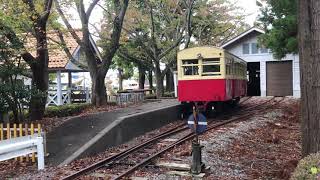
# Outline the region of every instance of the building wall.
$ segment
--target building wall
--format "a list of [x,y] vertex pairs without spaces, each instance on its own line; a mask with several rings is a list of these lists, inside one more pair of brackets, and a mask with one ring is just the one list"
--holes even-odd
[[[257,36],[260,34],[256,32],[253,32],[224,48],[233,54],[243,59],[248,62],[260,62],[260,80],[261,92],[261,96],[266,96],[266,91],[267,87],[266,80],[266,62],[271,61],[279,61],[275,59],[274,59],[273,55],[271,51],[268,51],[268,53],[260,53],[260,49],[258,54],[248,54],[243,54],[243,49],[242,44],[246,43],[250,44],[249,50],[250,48],[250,53],[251,53],[251,47],[251,43],[257,43]],[[294,54],[288,54],[287,56],[280,60],[291,60],[293,61],[292,66],[293,72],[293,96],[296,97],[300,97],[300,83],[299,60],[299,56]]]

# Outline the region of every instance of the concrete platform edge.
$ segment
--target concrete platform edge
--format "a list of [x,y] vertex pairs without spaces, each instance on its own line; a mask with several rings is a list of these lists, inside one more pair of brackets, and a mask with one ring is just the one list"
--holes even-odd
[[[156,119],[153,127],[146,128],[146,132],[152,130],[159,126],[159,127],[165,125],[165,123],[168,123],[177,119],[177,109],[179,105],[171,105],[169,106],[163,107],[144,112],[141,112],[121,117],[118,118],[113,122],[102,130],[95,136],[76,151],[70,156],[57,166],[60,167],[64,166],[70,163],[76,159],[82,157],[95,154],[102,150],[101,146],[105,146],[105,149],[114,145],[118,145],[124,142],[120,141],[127,141],[142,134],[138,131],[130,138],[122,138],[121,132],[126,133],[129,131],[124,130],[127,122],[129,124],[133,122],[137,118],[141,116],[147,116],[153,113],[158,113],[163,111],[167,113],[164,119],[158,120],[159,116],[153,117]],[[105,144],[102,140],[103,138],[107,138],[109,137],[116,137],[114,143],[109,144]],[[94,146],[99,146],[100,148],[95,149]],[[121,127],[117,130],[114,130],[118,127]],[[131,131],[134,132],[136,131]]]

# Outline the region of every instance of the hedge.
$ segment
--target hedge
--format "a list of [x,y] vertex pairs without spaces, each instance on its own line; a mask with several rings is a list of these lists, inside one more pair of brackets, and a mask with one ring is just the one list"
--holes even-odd
[[150,94],[148,95],[147,95],[143,98],[146,99],[157,99],[156,95],[154,94]]
[[91,104],[67,104],[69,105],[55,106],[51,106],[46,108],[45,113],[45,117],[63,117],[70,116],[78,114],[80,114],[83,110],[92,106]]
[[175,96],[175,92],[165,92],[163,96],[164,97],[174,97]]

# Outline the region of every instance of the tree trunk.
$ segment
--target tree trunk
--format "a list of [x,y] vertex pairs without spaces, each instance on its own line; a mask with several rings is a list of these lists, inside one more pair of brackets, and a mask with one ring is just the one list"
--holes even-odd
[[[45,110],[45,106],[47,101],[48,79],[48,73],[47,68],[36,67],[36,69],[32,68],[33,75],[32,82],[32,94],[29,107],[30,119],[33,120],[38,120],[43,118]],[[35,65],[38,66],[38,65],[39,64]]]
[[47,101],[47,94],[49,77],[48,72],[48,68],[49,56],[47,47],[46,24],[45,24],[40,23],[36,28],[37,36],[37,48],[38,46],[37,52],[36,63],[32,64],[31,62],[32,75],[33,73],[32,80],[32,94],[30,102],[29,111],[31,120],[38,120],[43,118],[45,110],[45,106]]
[[104,81],[105,75],[103,74],[98,74],[95,76],[91,76],[92,82],[92,104],[98,107],[106,104],[107,103],[106,94],[106,89]]
[[123,89],[123,70],[119,68],[118,67],[118,71],[119,75],[118,73],[119,85],[119,91],[122,91]]
[[174,88],[173,75],[172,71],[169,69],[166,73],[166,90],[167,92],[171,92],[174,91]]
[[152,70],[149,70],[148,73],[149,89],[153,89],[153,77]]
[[159,98],[163,96],[164,92],[163,77],[161,71],[159,62],[158,64],[157,62],[155,66],[155,70],[156,86],[156,94],[157,98]]
[[142,66],[138,65],[139,77],[139,89],[144,89],[145,79],[145,70]]
[[304,1],[306,0],[299,0],[299,17],[298,21],[299,35],[299,56],[300,60],[301,104],[301,108],[302,148],[302,152],[303,156],[320,151],[320,109],[318,108],[320,104],[320,89],[319,91],[320,83],[320,55],[320,39],[319,41],[320,33],[320,24],[319,26],[320,16],[319,12],[320,8],[320,3],[316,0]]

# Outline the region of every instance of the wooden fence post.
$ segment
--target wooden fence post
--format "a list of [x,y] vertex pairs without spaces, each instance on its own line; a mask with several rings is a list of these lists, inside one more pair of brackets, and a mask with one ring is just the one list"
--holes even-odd
[[[22,137],[23,135],[23,127],[21,123],[19,125],[19,137]],[[20,162],[23,162],[23,156],[20,157]]]

